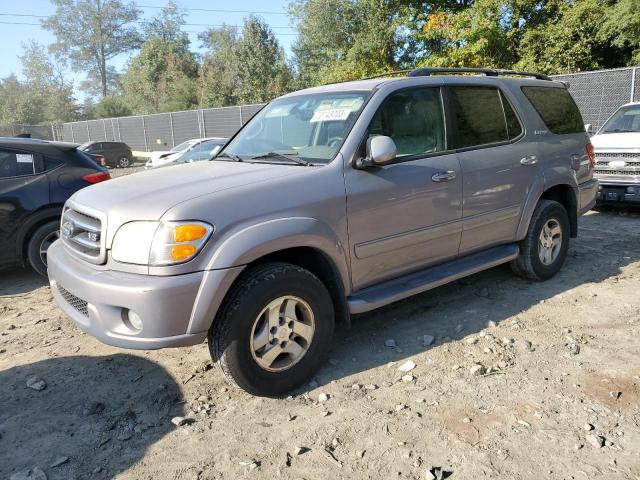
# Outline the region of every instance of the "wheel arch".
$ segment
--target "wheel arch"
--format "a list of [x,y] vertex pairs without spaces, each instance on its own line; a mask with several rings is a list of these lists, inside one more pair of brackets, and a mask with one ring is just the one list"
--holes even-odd
[[39,228],[50,221],[59,220],[61,216],[63,208],[62,204],[50,205],[35,212],[30,215],[19,228],[16,237],[16,256],[23,262],[27,257],[28,240],[35,232]]
[[248,227],[226,238],[221,244],[213,246],[214,252],[205,269],[207,276],[215,277],[225,271],[229,272],[223,280],[214,282],[210,285],[205,281],[201,286],[190,324],[189,332],[204,331],[211,327],[216,313],[244,272],[248,268],[270,262],[286,262],[305,268],[318,277],[327,287],[332,298],[337,321],[344,321],[348,326],[349,316],[346,298],[350,291],[351,286],[346,253],[336,234],[326,225],[316,219],[308,218],[289,218],[270,221]]
[[525,236],[527,232],[536,206],[541,199],[553,200],[563,205],[569,217],[570,229],[570,238],[576,238],[578,231],[578,208],[576,187],[566,183],[559,183],[554,185],[545,187],[544,189],[540,188],[536,195],[529,197],[536,200],[527,202],[525,206],[523,215],[517,231],[517,240],[522,240]]

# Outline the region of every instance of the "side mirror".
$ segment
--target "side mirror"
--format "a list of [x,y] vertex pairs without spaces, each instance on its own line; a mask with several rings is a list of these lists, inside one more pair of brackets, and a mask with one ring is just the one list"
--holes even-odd
[[367,139],[366,152],[366,158],[357,160],[356,165],[357,168],[364,168],[374,166],[380,166],[387,165],[396,159],[397,149],[394,140],[387,136],[375,136]]
[[592,124],[585,124],[584,126],[586,133],[588,133],[590,136],[593,132],[592,131]]

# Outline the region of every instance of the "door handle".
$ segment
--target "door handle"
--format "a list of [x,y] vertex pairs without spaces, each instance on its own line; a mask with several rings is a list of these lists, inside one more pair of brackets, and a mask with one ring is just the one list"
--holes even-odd
[[437,182],[443,182],[450,181],[456,178],[456,172],[452,170],[446,170],[448,171],[443,171],[436,173],[432,175],[432,181]]
[[532,156],[526,156],[521,159],[520,160],[520,164],[525,166],[529,166],[534,165],[538,163],[538,158],[534,155],[530,155]]

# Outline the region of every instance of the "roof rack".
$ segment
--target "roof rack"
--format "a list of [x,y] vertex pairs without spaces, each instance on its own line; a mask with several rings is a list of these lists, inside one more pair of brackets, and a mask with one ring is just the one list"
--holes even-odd
[[552,78],[544,74],[533,72],[520,71],[503,69],[481,68],[444,68],[429,67],[425,68],[393,71],[365,78],[372,79],[395,75],[406,74],[410,77],[425,76],[429,76],[435,74],[452,73],[456,74],[461,73],[469,73],[482,74],[486,76],[518,76],[531,77],[542,80],[552,81]]

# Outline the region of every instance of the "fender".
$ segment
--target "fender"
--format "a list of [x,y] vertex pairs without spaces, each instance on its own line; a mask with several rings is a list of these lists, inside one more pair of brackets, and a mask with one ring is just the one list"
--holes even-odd
[[332,263],[340,277],[346,296],[350,291],[350,280],[346,252],[341,241],[334,231],[325,223],[311,217],[291,217],[271,220],[249,226],[231,234],[216,248],[206,267],[205,276],[199,290],[189,324],[188,333],[196,333],[208,330],[218,309],[232,284],[248,264],[271,253],[301,246],[315,248],[325,254]]
[[16,235],[16,243],[15,247],[16,257],[23,260],[23,249],[26,238],[32,228],[45,220],[52,220],[59,219],[62,213],[63,205],[57,205],[55,206],[48,206],[32,214],[26,219],[19,228]]
[[[577,183],[573,184],[565,183],[560,181],[549,184],[545,182],[544,174],[536,176],[534,182],[525,202],[522,215],[516,233],[516,241],[521,241],[526,236],[532,216],[536,206],[544,193],[548,190],[558,185],[569,186],[573,194],[574,204],[577,199],[578,189]],[[569,211],[570,220],[576,217],[571,215]],[[572,229],[575,227],[573,224]]]
[[347,253],[341,241],[333,229],[323,222],[317,219],[309,217],[290,217],[279,219],[275,219],[252,225],[235,232],[226,238],[216,249],[205,270],[210,270],[240,266],[248,264],[268,254],[282,250],[304,246],[315,248],[322,252],[332,261],[340,276],[346,291],[349,291],[350,279],[347,260]]

